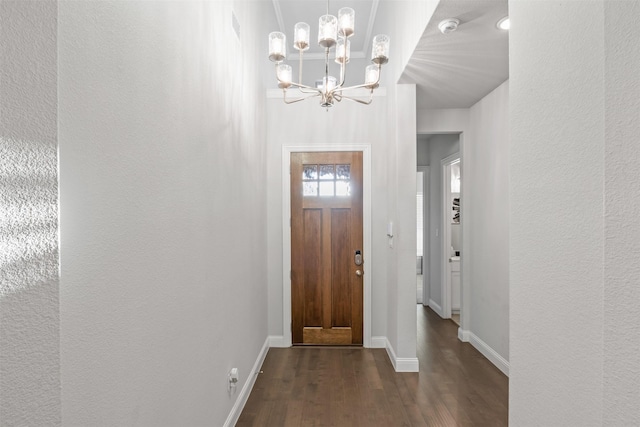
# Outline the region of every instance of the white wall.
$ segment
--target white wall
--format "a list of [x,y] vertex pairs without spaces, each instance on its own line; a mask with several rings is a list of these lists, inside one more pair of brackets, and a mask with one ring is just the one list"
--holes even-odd
[[[418,362],[416,355],[416,347],[417,325],[415,307],[415,287],[416,209],[416,131],[416,85],[403,84],[396,86],[396,144],[395,187],[388,190],[395,195],[395,213],[389,217],[394,218],[393,241],[392,262],[397,268],[396,278],[397,294],[396,307],[389,306],[389,317],[397,316],[397,332],[387,330],[390,343],[396,335],[398,341],[394,347],[397,357],[404,360],[395,362],[395,370],[418,371]],[[389,288],[393,288],[392,281]]]
[[372,254],[364,254],[366,274],[370,274],[372,282],[372,336],[386,336],[386,300],[385,295],[387,270],[386,263],[386,219],[387,171],[386,164],[390,127],[388,123],[388,105],[386,96],[376,96],[372,104],[367,106],[346,101],[334,106],[327,112],[313,99],[290,105],[284,104],[281,98],[281,92],[270,93],[267,102],[267,156],[268,160],[267,189],[268,200],[267,207],[268,250],[269,334],[275,336],[283,336],[283,275],[282,188],[282,146],[299,146],[361,144],[370,144],[372,157],[372,181],[371,186],[372,208]]
[[22,1],[1,1],[0,6],[0,266],[0,424],[8,426],[60,425],[60,382],[58,280],[58,217],[56,80],[57,76],[56,45],[56,22],[57,6],[55,1],[26,2]]
[[[261,2],[60,2],[58,21],[60,193],[61,226],[61,341],[62,417],[64,425],[223,425],[238,395],[227,393],[227,373],[231,367],[239,367],[241,387],[253,373],[249,372],[267,338],[266,237],[266,145],[264,88],[254,72],[264,54],[263,23],[271,9]],[[242,42],[237,43],[231,25],[233,8],[240,23]]]
[[604,307],[603,418],[613,425],[640,425],[640,329],[637,321],[640,317],[640,269],[640,220],[637,213],[640,209],[640,150],[638,146],[638,136],[640,129],[640,81],[637,74],[640,69],[640,51],[637,46],[640,34],[636,21],[640,13],[640,2],[605,2],[604,11],[605,43],[605,145],[604,160],[605,212]]
[[640,351],[638,268],[640,220],[636,213],[640,205],[639,174],[640,148],[637,144],[640,90],[638,75],[640,56],[637,46],[640,31],[634,21],[640,14],[639,2],[614,1],[572,2],[536,2],[512,1],[509,6],[512,25],[510,36],[511,148],[510,227],[511,332],[510,425],[640,425]]
[[[462,329],[469,332],[471,342],[482,351],[496,352],[499,357],[498,366],[505,372],[505,364],[509,359],[509,148],[509,81],[501,85],[469,109],[469,128],[466,134],[462,167],[463,207],[461,211],[464,249],[462,253],[463,273],[463,301],[465,321]],[[491,359],[496,355],[485,354]]]
[[438,307],[432,306],[437,312],[442,306],[442,287],[443,274],[441,266],[442,262],[442,181],[441,160],[451,155],[459,152],[459,134],[439,134],[430,136],[426,139],[421,138],[418,142],[418,153],[426,148],[426,152],[419,159],[419,166],[427,157],[429,168],[429,197],[428,206],[429,212],[428,239],[430,259],[429,265],[428,284],[430,288],[430,298]]
[[397,80],[401,79],[409,61],[428,23],[441,0],[384,0],[380,2],[379,17],[379,22],[387,24],[391,22],[394,26],[388,26],[383,31],[378,22],[376,24],[382,33],[393,34],[392,43],[394,57],[394,61],[391,65]]

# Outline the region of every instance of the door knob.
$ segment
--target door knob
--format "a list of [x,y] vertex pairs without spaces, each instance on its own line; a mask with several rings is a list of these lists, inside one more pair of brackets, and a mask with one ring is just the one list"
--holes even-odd
[[356,270],[356,275],[360,277],[364,274],[363,273],[361,270]]

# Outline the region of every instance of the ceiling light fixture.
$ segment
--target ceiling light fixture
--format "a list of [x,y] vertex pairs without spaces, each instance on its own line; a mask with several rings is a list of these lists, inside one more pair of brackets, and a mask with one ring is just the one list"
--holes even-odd
[[496,25],[498,29],[503,30],[509,30],[510,28],[510,20],[508,16],[506,16],[504,17],[498,21]]
[[[346,65],[350,59],[350,43],[349,38],[354,35],[355,21],[355,11],[349,7],[341,8],[338,12],[338,17],[329,14],[329,1],[327,1],[327,13],[319,18],[318,44],[325,49],[325,75],[315,86],[302,85],[303,53],[310,47],[310,26],[302,21],[294,25],[294,48],[299,51],[299,75],[298,82],[293,82],[291,66],[282,62],[286,59],[286,35],[281,32],[273,32],[269,34],[269,59],[275,63],[278,87],[283,89],[283,99],[285,103],[289,104],[315,97],[320,97],[320,105],[328,110],[335,101],[340,102],[343,98],[368,105],[372,102],[373,92],[379,86],[381,69],[382,65],[388,62],[390,38],[386,35],[378,35],[373,38],[373,42],[371,60],[372,64],[365,68],[365,83],[356,86],[344,87],[346,72]],[[330,50],[335,47],[335,62],[340,64],[340,75],[339,80],[329,74],[329,60]],[[344,91],[365,88],[370,90],[369,100],[365,101],[344,95]],[[298,98],[287,99],[287,90],[291,87],[296,87],[304,95]]]
[[459,19],[454,18],[450,18],[442,21],[438,24],[438,27],[442,34],[448,34],[457,30],[457,28],[460,23]]

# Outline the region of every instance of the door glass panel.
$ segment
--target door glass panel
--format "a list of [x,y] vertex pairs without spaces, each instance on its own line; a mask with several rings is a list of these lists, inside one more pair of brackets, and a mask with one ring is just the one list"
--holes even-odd
[[336,178],[339,179],[350,179],[350,165],[336,165]]
[[336,181],[336,196],[350,196],[350,182],[348,181]]
[[334,174],[334,165],[320,165],[320,179],[323,180],[331,180],[335,179]]
[[350,184],[350,164],[337,164],[339,165],[328,164],[318,165],[312,164],[310,165],[303,165],[302,179],[303,187],[303,196],[312,197],[318,196],[330,197],[337,196],[346,197],[351,195]]
[[316,181],[312,181],[310,182],[303,182],[303,196],[317,196],[318,194],[318,182]]
[[317,165],[304,165],[303,174],[303,180],[316,180],[318,177],[317,169]]
[[332,181],[321,181],[320,184],[320,196],[334,196],[334,182]]

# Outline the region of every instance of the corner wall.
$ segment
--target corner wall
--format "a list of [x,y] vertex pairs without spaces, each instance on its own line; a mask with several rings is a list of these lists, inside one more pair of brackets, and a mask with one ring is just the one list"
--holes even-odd
[[636,214],[640,203],[640,148],[637,143],[640,130],[640,84],[638,78],[640,55],[637,44],[640,33],[635,21],[640,14],[640,3],[632,1],[551,2],[511,1],[509,5],[512,26],[510,31],[511,81],[511,234],[511,340],[510,425],[640,425],[640,373],[639,291],[640,217]]
[[[59,125],[61,241],[61,341],[62,417],[64,425],[224,425],[244,384],[256,377],[252,369],[267,339],[266,238],[266,192],[263,184],[266,173],[264,88],[255,72],[264,53],[263,26],[269,3],[241,1],[139,2],[59,2]],[[227,374],[232,367],[240,368],[236,394],[227,392]],[[232,12],[240,24],[240,42],[232,29]]]
[[637,75],[640,68],[640,51],[637,44],[640,39],[640,28],[637,24],[637,19],[640,15],[640,2],[609,2],[604,5],[605,49],[605,145],[604,156],[605,218],[604,223],[605,241],[604,273],[605,277],[604,296],[604,316],[603,405],[604,411],[603,418],[612,425],[640,425],[640,329],[637,324],[640,317],[640,222],[637,213],[640,209],[640,149],[637,144],[640,131],[640,80]]
[[60,406],[59,289],[57,110],[57,5],[55,1],[5,1],[0,2],[0,258],[0,424],[10,426],[60,426]]

